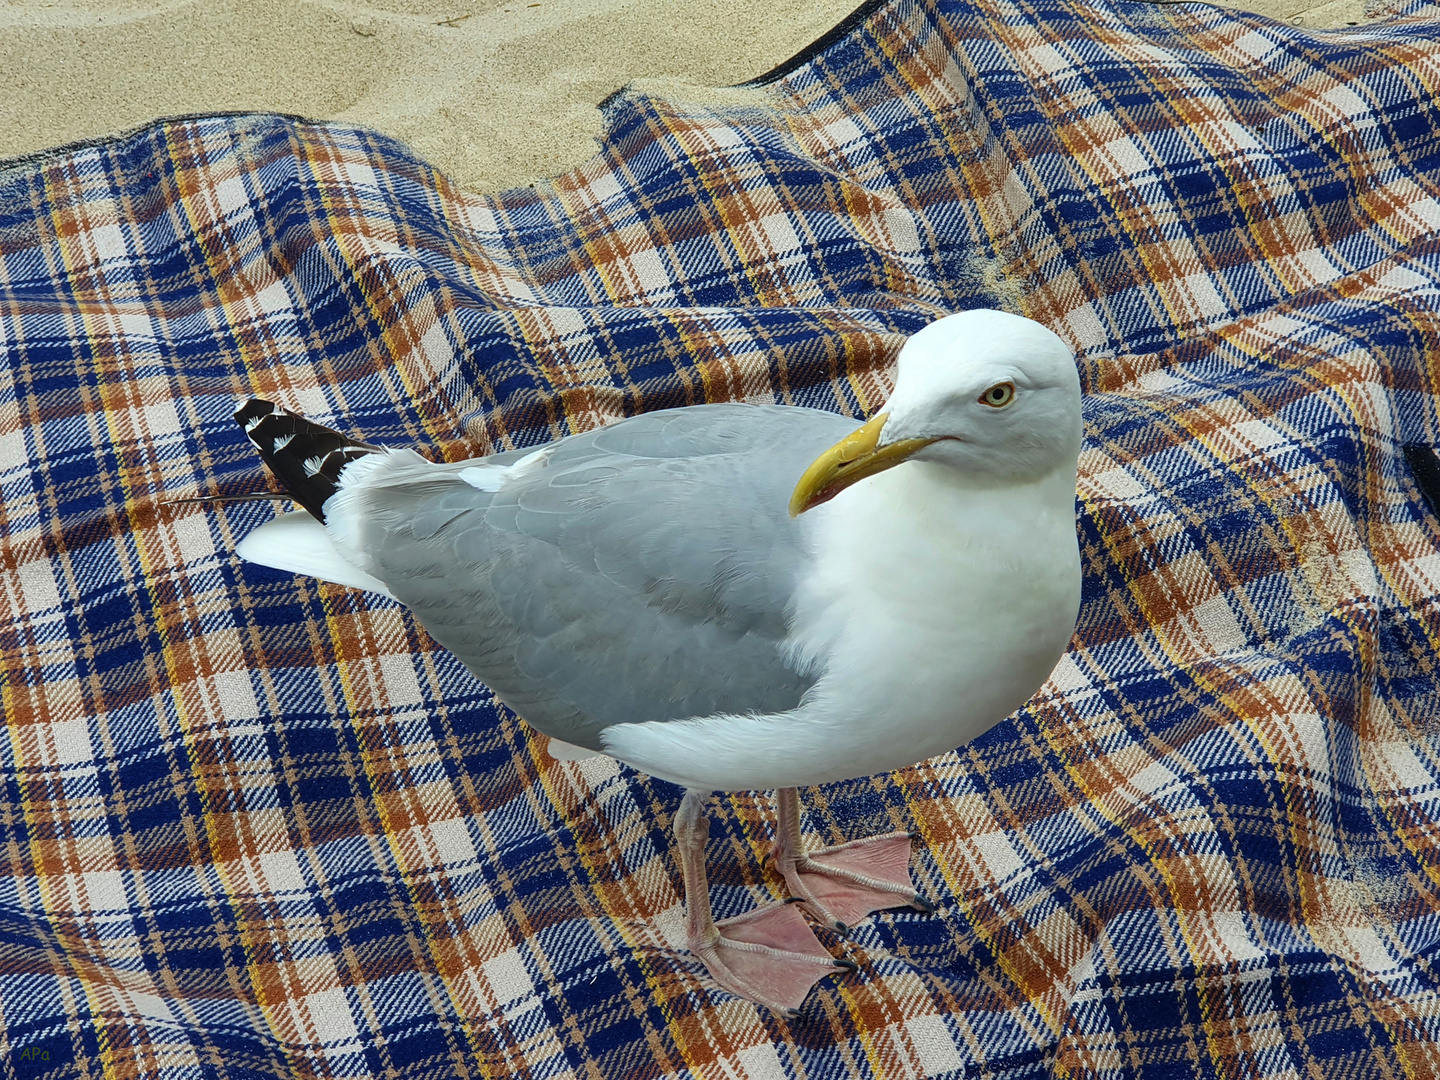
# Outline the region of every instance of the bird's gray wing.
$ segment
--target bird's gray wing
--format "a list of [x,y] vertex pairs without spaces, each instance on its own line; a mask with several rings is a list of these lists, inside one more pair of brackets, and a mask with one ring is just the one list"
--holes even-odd
[[781,650],[790,598],[808,557],[787,508],[791,491],[804,470],[820,453],[856,428],[858,422],[816,410],[775,406],[709,405],[645,414],[555,443],[492,493],[456,479],[457,465],[445,466],[443,480],[366,492],[359,536],[374,573],[428,630],[533,727],[568,742],[599,750],[599,732],[610,725],[729,713],[775,712],[794,708],[814,677],[789,665]]

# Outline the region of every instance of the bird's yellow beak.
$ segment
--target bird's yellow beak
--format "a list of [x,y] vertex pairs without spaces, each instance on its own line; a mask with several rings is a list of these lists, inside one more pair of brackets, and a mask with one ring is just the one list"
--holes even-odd
[[874,417],[860,428],[823,453],[802,475],[791,497],[789,511],[792,518],[833,498],[847,487],[864,478],[877,474],[902,462],[918,450],[937,440],[931,439],[916,439],[902,440],[877,449],[880,432],[890,416],[887,412]]

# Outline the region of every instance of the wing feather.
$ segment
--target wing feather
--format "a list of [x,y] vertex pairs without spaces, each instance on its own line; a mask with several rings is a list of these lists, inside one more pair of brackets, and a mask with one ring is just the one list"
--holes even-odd
[[353,523],[370,572],[414,610],[421,623],[526,720],[551,737],[599,750],[599,731],[615,723],[681,719],[718,713],[778,712],[794,708],[814,679],[788,666],[783,649],[787,604],[809,559],[800,526],[788,517],[789,490],[814,457],[855,428],[857,422],[818,410],[719,404],[646,414],[557,442],[543,459],[530,459],[493,491],[480,490],[457,476],[474,462],[435,467],[437,483],[380,485],[355,492]]

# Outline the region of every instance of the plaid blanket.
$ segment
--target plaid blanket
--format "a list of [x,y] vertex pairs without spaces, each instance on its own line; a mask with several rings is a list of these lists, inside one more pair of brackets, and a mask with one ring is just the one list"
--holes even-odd
[[[184,119],[0,169],[0,852],[0,1056],[8,1077],[1007,1077],[1435,1077],[1440,1067],[1440,531],[1404,465],[1403,444],[1440,442],[1440,22],[1423,6],[1350,31],[1311,32],[1223,9],[1092,0],[892,0],[768,84],[704,95],[625,93],[610,102],[600,155],[568,175],[489,198],[461,192],[399,144],[364,130],[257,115]],[[805,793],[814,843],[906,827],[921,834],[913,875],[940,912],[885,911],[830,945],[861,971],[822,982],[793,1023],[720,993],[683,948],[681,885],[667,832],[681,792],[605,760],[561,764],[393,602],[237,562],[235,540],[275,512],[269,504],[166,508],[163,497],[257,486],[256,461],[230,414],[252,392],[385,444],[423,444],[449,459],[540,442],[640,410],[727,399],[796,402],[864,416],[884,400],[900,341],[939,313],[982,304],[1024,311],[1075,345],[1088,397],[1078,505],[1086,590],[1073,648],[1031,705],[972,744],[906,771]],[[744,794],[717,800],[710,855],[717,917],[778,898],[768,801]]]

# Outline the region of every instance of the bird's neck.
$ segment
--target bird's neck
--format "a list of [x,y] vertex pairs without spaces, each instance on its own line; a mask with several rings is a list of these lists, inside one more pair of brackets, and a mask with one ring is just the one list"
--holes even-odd
[[[1074,534],[1076,474],[1074,467],[1060,467],[1032,482],[1000,485],[976,484],[959,469],[939,463],[912,460],[861,482],[832,502],[838,512],[852,521],[864,521],[866,531],[938,533],[938,537],[950,543],[981,543],[987,546],[1004,545],[1033,536],[1036,529],[1056,528],[1064,535]],[[848,504],[842,502],[845,495],[854,495]],[[900,542],[897,551],[908,546]]]
[[1001,576],[1008,582],[1037,581],[1059,571],[1078,574],[1074,474],[1061,472],[1030,484],[977,488],[956,481],[953,468],[928,462],[911,461],[857,483],[826,504],[803,516],[814,518],[810,538],[815,568],[803,584],[800,610],[812,625],[824,624],[827,610],[850,603],[844,597],[872,593],[881,609],[891,603],[898,611],[928,604],[935,596],[978,595],[987,576]]

